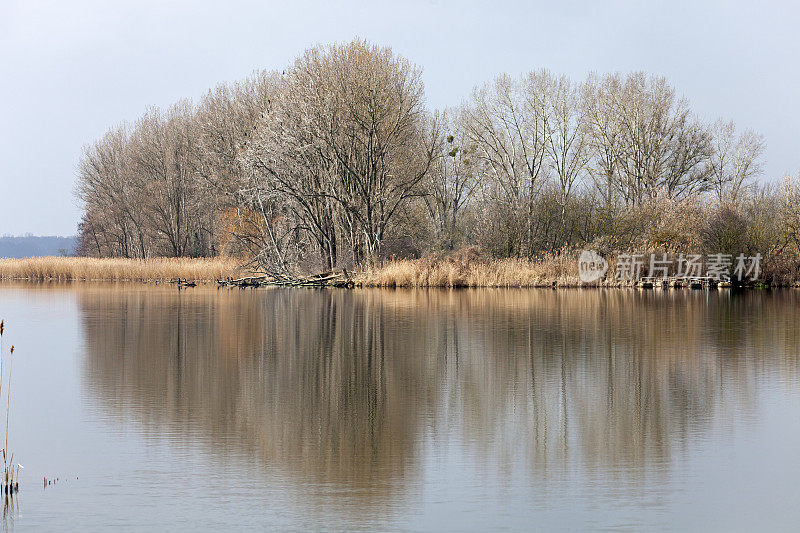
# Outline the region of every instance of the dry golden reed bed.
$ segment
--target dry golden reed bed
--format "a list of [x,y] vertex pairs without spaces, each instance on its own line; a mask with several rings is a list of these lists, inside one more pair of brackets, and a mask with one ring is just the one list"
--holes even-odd
[[[363,286],[384,287],[551,287],[555,285],[565,287],[580,286],[576,260],[572,255],[552,256],[535,262],[520,259],[488,260],[456,256],[394,261],[356,275],[356,281]],[[0,259],[0,280],[55,281],[101,281],[162,282],[180,278],[200,282],[212,282],[219,279],[244,275],[239,266],[242,262],[234,258],[154,258],[150,259],[37,257],[22,259]]]
[[125,281],[148,282],[173,280],[179,278],[201,282],[207,282],[226,277],[235,275],[239,264],[237,260],[229,258],[162,258],[144,259],[51,257],[36,257],[21,259],[0,259],[0,279],[11,280],[50,281]]
[[365,286],[390,287],[550,287],[554,286],[575,287],[582,285],[578,276],[576,257],[569,254],[559,256],[550,256],[538,261],[530,261],[522,259],[484,260],[462,260],[457,257],[431,258],[395,261],[361,274],[359,281]]

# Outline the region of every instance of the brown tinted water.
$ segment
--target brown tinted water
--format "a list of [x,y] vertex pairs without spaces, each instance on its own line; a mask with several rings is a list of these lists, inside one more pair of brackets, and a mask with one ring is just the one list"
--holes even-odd
[[[596,529],[665,530],[794,529],[800,521],[800,330],[800,291],[750,292],[583,290],[224,290],[119,285],[0,285],[0,315],[6,319],[5,343],[16,344],[10,446],[24,466],[21,489],[7,523],[21,529],[213,529],[379,530]],[[43,476],[60,479],[45,489]]]

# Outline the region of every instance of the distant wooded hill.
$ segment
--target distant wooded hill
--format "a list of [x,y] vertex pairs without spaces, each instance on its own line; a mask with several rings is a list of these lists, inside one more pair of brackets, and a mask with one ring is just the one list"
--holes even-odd
[[41,256],[62,256],[73,255],[76,247],[77,238],[73,236],[69,237],[49,236],[39,236],[28,235],[24,236],[4,236],[0,237],[0,258],[19,258]]

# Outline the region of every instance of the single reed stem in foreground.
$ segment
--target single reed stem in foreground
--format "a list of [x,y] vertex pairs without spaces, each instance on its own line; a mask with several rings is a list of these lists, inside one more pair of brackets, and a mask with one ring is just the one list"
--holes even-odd
[[[13,366],[13,358],[14,348],[13,344],[10,351],[9,364],[9,370],[7,398],[6,425],[5,440],[4,449],[8,449],[8,436],[10,413],[11,398],[10,394],[11,388],[11,381]],[[12,455],[12,459],[9,463],[13,465],[13,453]]]
[[[10,394],[11,386],[13,355],[16,347],[12,345],[8,354],[9,360],[9,371],[7,387],[7,399],[6,420],[5,443],[2,451],[4,468],[2,486],[2,493],[13,495],[18,489],[18,473],[19,469],[14,467],[13,458],[13,454],[9,454],[8,449],[8,440],[10,413],[11,398]],[[2,384],[4,376],[2,369],[6,355],[3,349],[3,338],[5,330],[4,320],[0,320],[0,393],[2,390]]]

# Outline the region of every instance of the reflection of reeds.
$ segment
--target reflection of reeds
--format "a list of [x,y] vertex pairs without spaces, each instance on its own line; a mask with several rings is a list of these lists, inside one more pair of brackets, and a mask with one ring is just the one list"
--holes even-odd
[[[12,372],[13,355],[15,348],[13,344],[8,353],[9,363],[9,371],[7,389],[7,399],[6,420],[5,443],[2,452],[4,465],[2,485],[2,491],[6,494],[13,494],[18,488],[18,473],[19,469],[14,467],[13,458],[13,453],[8,453],[8,439],[10,412],[11,398],[10,392]],[[4,320],[0,320],[0,394],[2,391],[2,383],[4,376],[2,368],[6,356],[2,344],[5,327]]]
[[21,259],[0,259],[0,279],[19,279],[39,281],[165,281],[180,278],[199,281],[212,281],[234,275],[237,270],[238,260],[230,258],[161,258],[139,259],[109,258],[36,257]]

